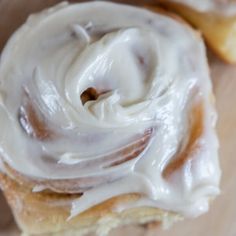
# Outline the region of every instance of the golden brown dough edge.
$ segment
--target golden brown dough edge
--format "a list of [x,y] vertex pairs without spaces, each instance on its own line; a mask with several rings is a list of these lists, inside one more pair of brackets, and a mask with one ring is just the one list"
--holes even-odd
[[[129,206],[136,201],[140,199],[141,195],[133,193],[119,196],[110,199],[102,203],[91,208],[85,212],[77,216],[70,220],[68,218],[70,214],[71,202],[74,199],[79,198],[80,194],[72,194],[48,192],[42,192],[38,193],[32,192],[32,189],[29,183],[21,182],[23,181],[17,182],[17,176],[12,176],[14,180],[4,174],[0,173],[0,186],[2,189],[12,210],[19,227],[23,232],[24,236],[34,235],[49,236],[74,236],[85,235],[91,232],[95,232],[99,235],[105,235],[112,229],[123,225],[136,224],[134,225],[153,224],[169,225],[182,219],[182,217],[175,213],[155,208],[147,207],[133,208],[125,210],[121,212],[114,210],[125,205]],[[184,24],[188,27],[188,24],[178,16],[157,7],[149,6],[144,7],[158,13],[166,15]],[[196,32],[196,36],[201,36]]]
[[128,209],[120,212],[116,210],[123,206],[130,205],[142,197],[138,194],[128,194],[112,198],[100,204],[95,206],[70,220],[68,220],[70,213],[71,201],[74,199],[79,198],[79,195],[73,194],[43,193],[45,192],[35,193],[25,185],[21,185],[0,172],[0,186],[2,189],[12,210],[16,220],[20,228],[24,233],[24,235],[41,235],[45,236],[50,235],[56,236],[63,235],[84,235],[91,232],[95,232],[99,235],[104,235],[112,229],[122,225],[133,224],[145,224],[151,222],[160,222],[163,224],[170,224],[181,219],[181,217],[174,213],[165,211],[160,209],[147,207]]
[[156,2],[160,4],[160,6],[165,8],[181,16],[195,27],[201,31],[208,45],[220,59],[228,63],[232,64],[236,64],[236,39],[235,41],[236,35],[236,16],[226,16],[220,15],[215,12],[200,12],[194,9],[183,4],[177,3],[170,1],[157,0]]

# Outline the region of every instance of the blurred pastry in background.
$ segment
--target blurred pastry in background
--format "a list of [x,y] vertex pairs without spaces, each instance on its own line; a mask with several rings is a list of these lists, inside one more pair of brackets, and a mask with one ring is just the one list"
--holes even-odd
[[159,3],[183,17],[195,27],[201,31],[207,43],[220,58],[225,61],[232,64],[236,63],[236,1],[224,0],[158,0]]

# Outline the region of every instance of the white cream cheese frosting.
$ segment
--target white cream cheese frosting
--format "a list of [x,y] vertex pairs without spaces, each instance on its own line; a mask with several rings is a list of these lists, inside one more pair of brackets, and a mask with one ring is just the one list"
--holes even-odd
[[236,1],[234,0],[171,0],[169,1],[177,2],[183,4],[185,4],[201,12],[213,12],[217,13],[221,15],[230,16],[235,16],[236,14]]
[[[220,172],[217,153],[218,144],[215,132],[216,113],[209,98],[212,92],[212,88],[207,65],[204,45],[199,35],[185,25],[169,17],[134,7],[103,2],[93,2],[73,5],[64,3],[29,17],[27,21],[10,39],[1,56],[0,69],[0,152],[3,162],[22,175],[34,180],[39,180],[40,185],[34,187],[34,191],[39,191],[49,187],[42,181],[73,180],[74,192],[83,192],[83,196],[72,203],[72,217],[95,205],[115,196],[128,193],[140,193],[143,197],[136,206],[151,206],[173,211],[188,216],[196,216],[208,210],[208,199],[219,194]],[[193,108],[201,103],[203,124],[202,132],[194,143],[195,149],[186,153],[187,157],[180,167],[174,169],[166,177],[165,170],[183,151],[191,138],[191,126],[194,119]],[[83,104],[81,96],[88,88],[94,88],[99,93],[98,97]],[[35,132],[30,115],[35,117],[39,132]]]

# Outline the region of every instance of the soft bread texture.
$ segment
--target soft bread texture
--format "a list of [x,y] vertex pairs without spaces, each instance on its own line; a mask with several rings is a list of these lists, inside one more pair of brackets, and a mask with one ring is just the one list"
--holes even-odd
[[214,12],[200,12],[185,5],[177,3],[166,1],[161,1],[162,6],[166,7],[170,10],[180,15],[189,22],[195,27],[201,31],[207,43],[212,50],[223,60],[228,63],[232,64],[236,64],[236,40],[235,42],[236,34],[236,16],[228,16],[220,15]]
[[70,213],[70,201],[80,196],[76,194],[61,194],[50,192],[35,193],[28,187],[20,184],[3,174],[0,174],[0,187],[2,188],[19,226],[24,233],[23,235],[38,235],[47,236],[51,235],[56,236],[69,235],[67,236],[78,235],[85,235],[92,232],[96,232],[99,235],[105,235],[113,228],[124,225],[131,224],[145,224],[151,222],[160,222],[165,225],[168,225],[181,219],[177,214],[154,208],[139,208],[129,209],[119,212],[119,207],[133,203],[140,198],[140,194],[129,194],[116,197],[109,200],[92,208],[72,219],[68,220]]

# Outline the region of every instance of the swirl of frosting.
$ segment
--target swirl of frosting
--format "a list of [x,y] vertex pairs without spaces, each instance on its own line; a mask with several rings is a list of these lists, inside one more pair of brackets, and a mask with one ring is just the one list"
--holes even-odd
[[29,17],[27,21],[12,37],[3,51],[0,67],[0,153],[3,160],[4,172],[35,185],[35,191],[47,188],[59,192],[83,192],[83,196],[73,203],[72,216],[77,214],[98,203],[115,196],[128,193],[139,193],[144,197],[139,205],[159,207],[190,215],[197,215],[207,210],[209,197],[217,195],[220,174],[217,157],[217,141],[214,129],[216,115],[209,98],[211,94],[211,83],[209,77],[204,46],[200,37],[188,27],[164,15],[156,14],[146,10],[133,7],[102,2],[95,2],[71,5],[64,3]]

